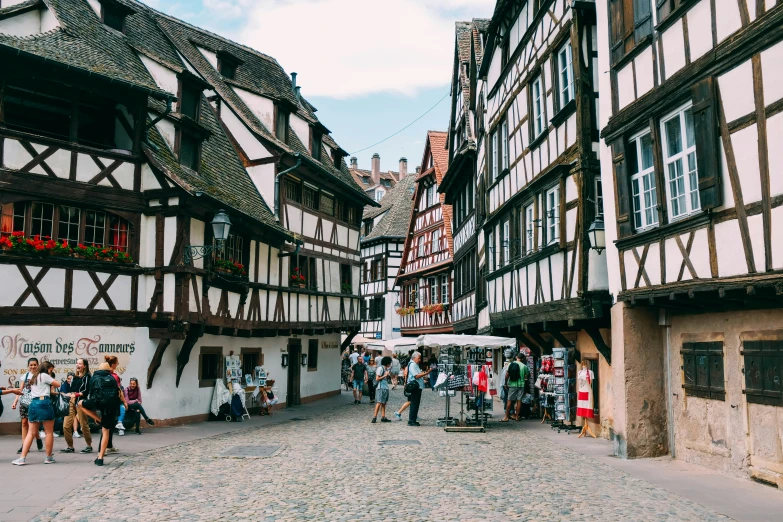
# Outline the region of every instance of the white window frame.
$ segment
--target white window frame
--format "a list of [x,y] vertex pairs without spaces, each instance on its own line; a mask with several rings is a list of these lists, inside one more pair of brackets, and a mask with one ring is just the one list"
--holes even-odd
[[558,52],[558,75],[560,91],[559,95],[560,99],[560,109],[575,99],[574,90],[573,68],[572,59],[572,48],[570,42],[566,42]]
[[495,251],[494,236],[494,232],[490,231],[487,238],[487,249],[489,253],[489,264],[490,270],[496,270],[495,259]]
[[[628,146],[636,149],[638,172],[630,173],[631,204],[633,215],[633,225],[635,230],[640,231],[659,226],[657,195],[657,182],[654,167],[654,163],[646,169],[643,168],[642,157],[642,138],[651,134],[649,130],[645,130],[629,139]],[[649,200],[650,205],[645,204]],[[648,185],[644,187],[647,180]]]
[[420,235],[417,240],[417,258],[421,258],[425,256],[425,240],[424,235]]
[[430,276],[427,281],[427,286],[429,294],[429,300],[428,304],[437,304],[439,301],[439,289],[438,280],[435,276]]
[[491,137],[491,154],[489,155],[490,167],[490,184],[494,183],[498,176],[498,163],[496,155],[498,150],[498,133],[497,129],[492,132]]
[[526,252],[527,254],[532,253],[535,249],[535,223],[534,218],[535,214],[534,209],[534,203],[532,203],[524,208],[525,222],[525,240]]
[[600,175],[595,177],[594,182],[595,206],[595,212],[596,216],[603,216],[604,213],[603,208],[603,196],[602,181]]
[[510,256],[510,222],[508,218],[503,222],[501,229],[502,237],[501,242],[501,246],[503,254],[503,265],[509,264]]
[[[696,156],[695,135],[695,125],[693,131],[693,144],[689,145],[687,139],[687,124],[686,113],[692,108],[690,103],[683,106],[662,118],[660,123],[662,148],[664,165],[664,174],[666,181],[666,187],[667,205],[671,221],[678,220],[701,210],[698,183],[698,160]],[[680,137],[682,144],[681,151],[673,155],[669,153],[668,137],[666,133],[666,123],[675,119],[680,118]],[[672,189],[676,179],[682,179],[682,192],[673,197]],[[671,176],[671,167],[678,165],[682,169],[680,175],[673,180]],[[692,154],[693,160],[692,169],[688,162],[689,158]],[[679,200],[675,206],[675,199]],[[680,211],[675,213],[675,208]]]
[[447,274],[445,274],[440,276],[440,298],[442,304],[448,304],[449,300],[449,278]]
[[545,212],[547,234],[546,238],[548,246],[549,245],[559,241],[560,195],[559,185],[556,185],[545,192],[545,200],[546,214]]
[[534,139],[541,135],[544,129],[544,102],[545,104],[544,94],[542,91],[542,79],[539,75],[531,84],[532,94],[531,92],[533,115],[533,129]]
[[508,128],[507,115],[503,120],[501,124],[501,171],[504,171],[509,168],[509,141]]
[[441,237],[440,239],[441,233],[441,229],[437,229],[432,232],[431,241],[431,253],[439,252],[441,250],[440,245]]

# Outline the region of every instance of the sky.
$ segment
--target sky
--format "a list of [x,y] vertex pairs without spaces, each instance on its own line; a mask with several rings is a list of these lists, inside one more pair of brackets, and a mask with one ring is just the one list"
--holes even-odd
[[[360,168],[369,169],[373,153],[380,153],[382,170],[398,170],[399,157],[407,157],[410,171],[420,164],[427,130],[447,130],[450,109],[449,93],[454,55],[454,22],[491,16],[496,0],[142,0],[157,9],[273,56],[288,73],[297,72],[303,96],[318,109],[317,115],[341,147],[358,158]],[[374,145],[421,118],[394,137],[378,145]]]

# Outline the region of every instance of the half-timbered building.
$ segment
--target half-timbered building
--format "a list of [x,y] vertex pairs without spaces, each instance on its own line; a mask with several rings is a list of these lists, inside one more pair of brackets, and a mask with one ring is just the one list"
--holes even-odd
[[[77,357],[86,357],[94,366],[109,354],[120,356],[120,374],[139,378],[150,390],[148,412],[167,423],[206,418],[215,380],[224,377],[223,356],[240,355],[245,374],[262,364],[276,381],[279,396],[290,405],[337,392],[340,333],[359,331],[359,232],[361,207],[372,202],[351,179],[344,156],[295,84],[273,58],[178,21],[131,0],[42,0],[0,5],[0,202],[2,209],[0,240],[0,275],[6,288],[0,299],[0,331],[4,376],[12,385],[32,355],[55,362],[58,374],[72,369]],[[232,224],[225,242],[215,242],[212,223],[227,217]]]
[[395,283],[400,268],[413,205],[413,194],[416,185],[415,176],[404,176],[394,187],[390,189],[382,200],[380,208],[366,207],[363,217],[363,235],[361,239],[361,269],[362,325],[360,333],[365,338],[388,340],[401,337],[401,325],[400,316],[394,311],[401,306],[400,301],[399,288]]
[[381,159],[379,153],[374,153],[371,159],[371,169],[367,170],[358,168],[358,160],[355,156],[350,158],[350,172],[354,180],[364,191],[368,196],[378,202],[382,200],[391,188],[407,175],[407,159],[403,157],[399,159],[399,172],[389,171],[382,171],[380,167]]
[[612,310],[613,361],[615,365],[615,429],[620,454],[629,457],[668,454],[733,474],[783,485],[781,375],[783,348],[783,165],[779,141],[783,136],[783,91],[780,62],[783,57],[783,8],[771,1],[614,1],[599,3],[598,18],[602,79],[601,111],[603,127],[602,173],[607,192],[607,241],[610,254],[610,288],[617,301]]
[[413,196],[413,208],[409,221],[402,261],[396,283],[401,293],[401,307],[394,311],[401,317],[401,332],[403,336],[415,336],[425,333],[444,333],[453,332],[452,310],[452,294],[453,244],[451,230],[451,206],[444,203],[444,196],[438,193],[438,188],[448,167],[447,132],[428,131],[421,167],[421,173],[416,176],[416,186]]
[[452,206],[452,226],[454,242],[453,298],[452,317],[455,332],[476,334],[478,328],[478,307],[476,290],[478,270],[478,239],[477,228],[483,224],[476,211],[477,188],[477,143],[483,138],[483,119],[477,118],[478,90],[482,85],[478,81],[478,71],[483,53],[483,39],[490,20],[476,19],[471,22],[457,22],[455,32],[455,48],[451,92],[451,111],[448,140],[449,152],[449,167],[438,190],[445,195],[445,202]]
[[[547,353],[554,346],[574,347],[597,377],[599,397],[609,392],[611,355],[609,345],[609,297],[605,254],[590,248],[588,229],[601,215],[601,183],[598,157],[597,104],[598,100],[595,7],[592,2],[542,1],[498,1],[489,29],[480,73],[485,79],[484,123],[486,146],[483,162],[486,189],[479,192],[486,218],[482,228],[485,235],[487,298],[492,331],[510,333],[536,352]],[[595,419],[609,431],[611,424],[610,402],[599,399]]]

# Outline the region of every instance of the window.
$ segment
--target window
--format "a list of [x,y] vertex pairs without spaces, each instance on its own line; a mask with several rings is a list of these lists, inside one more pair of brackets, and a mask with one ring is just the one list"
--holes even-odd
[[54,205],[45,203],[35,202],[32,205],[31,219],[32,217],[31,235],[34,236],[39,235],[42,237],[52,237],[53,233],[53,223]]
[[652,17],[650,0],[610,0],[612,62],[616,62],[632,49],[644,38],[650,35],[652,31]]
[[572,66],[572,50],[571,43],[567,42],[558,53],[558,62],[560,98],[560,108],[565,107],[568,103],[574,99],[573,67]]
[[302,185],[296,180],[289,178],[285,178],[285,196],[288,201],[298,203],[302,203]]
[[509,60],[510,50],[510,38],[507,36],[504,40],[501,45],[501,68],[504,68],[507,64]]
[[318,339],[309,339],[308,342],[307,365],[308,371],[316,371],[318,366],[318,352],[319,354],[318,345]]
[[195,121],[198,121],[200,101],[201,97],[201,90],[183,81],[181,88],[181,97],[179,105],[180,113],[190,118]]
[[542,82],[540,77],[537,77],[532,83],[531,89],[533,116],[533,138],[537,138],[544,131],[544,109],[543,104],[544,102],[542,90]]
[[443,304],[449,304],[449,276],[446,274],[440,276],[440,289],[441,293],[440,298],[440,302]]
[[603,205],[602,182],[600,176],[597,176],[594,181],[595,193],[595,210],[596,216],[603,216]]
[[591,386],[593,391],[593,405],[595,418],[599,418],[600,405],[599,404],[600,395],[599,376],[599,363],[598,359],[591,359],[585,358],[589,370],[593,372],[593,377]]
[[408,307],[416,307],[418,303],[417,299],[418,297],[418,285],[415,283],[413,283],[405,286],[404,298]]
[[495,252],[494,233],[489,231],[487,238],[487,249],[489,253],[489,269],[493,271],[496,267],[495,262]]
[[656,184],[653,159],[653,147],[650,132],[648,131],[629,140],[627,149],[628,161],[628,167],[630,175],[634,222],[634,228],[639,231],[658,224]]
[[[296,286],[313,290],[318,290],[317,277],[317,262],[316,258],[308,257],[299,254],[297,262],[290,262],[290,274],[291,286]],[[294,279],[295,275],[298,279],[298,281]]]
[[259,366],[263,366],[264,362],[261,348],[241,348],[241,352],[242,370],[244,374],[254,374],[255,367]]
[[534,232],[535,228],[534,209],[534,205],[530,204],[524,208],[525,224],[525,237],[526,253],[530,253],[534,251],[535,248],[534,243],[535,237]]
[[200,141],[192,134],[180,130],[180,143],[179,150],[180,164],[198,173],[200,160],[199,155]]
[[504,118],[501,124],[501,159],[500,157],[501,170],[504,171],[509,168],[509,142],[508,127],[507,118]]
[[429,291],[429,299],[428,304],[434,304],[439,303],[439,289],[437,279],[436,277],[429,277],[427,280],[427,284]]
[[508,220],[505,220],[501,226],[501,238],[500,236],[502,251],[502,256],[500,261],[502,266],[508,263],[510,259],[510,224]]
[[686,395],[718,400],[725,400],[723,357],[723,342],[699,342],[697,343],[684,343],[681,352],[683,359],[684,389]]
[[551,244],[559,240],[559,187],[556,186],[546,192],[546,236],[547,244]]
[[375,194],[375,200],[376,202],[380,202],[383,198],[385,195],[385,191],[376,189]]
[[418,240],[417,247],[417,257],[421,258],[425,256],[425,248],[424,235],[422,235],[418,237],[417,242]]
[[284,143],[288,143],[287,139],[288,129],[288,113],[284,110],[278,106],[277,111],[275,127],[275,137]]
[[332,216],[334,215],[334,199],[332,196],[321,193],[320,200],[320,208],[321,212],[327,215]]
[[366,236],[370,234],[373,228],[373,220],[369,220],[365,222],[364,231],[364,235]]
[[15,232],[24,232],[25,214],[25,202],[15,202],[2,204],[2,211],[0,225],[0,236],[8,236]]
[[498,174],[498,164],[496,158],[494,157],[497,152],[498,148],[498,136],[497,129],[491,133],[490,144],[490,148],[488,157],[490,177],[490,184],[494,183],[497,178]]
[[[230,232],[228,238],[224,241],[222,250],[215,250],[214,258],[227,260],[242,264],[243,262],[244,241],[242,236],[235,235]],[[213,245],[216,244],[213,238]]]
[[374,297],[369,300],[369,306],[367,312],[367,320],[383,320],[385,313],[385,298],[381,296],[379,297]]
[[666,19],[670,13],[680,6],[683,2],[683,0],[657,0],[657,20],[658,22],[662,21]]
[[321,161],[322,141],[322,134],[315,132],[313,132],[312,136],[311,153],[312,157],[318,161]]
[[222,348],[218,347],[201,347],[199,358],[199,387],[214,387],[221,374],[220,367],[222,355]]
[[435,253],[441,250],[441,229],[437,229],[433,231],[431,238],[432,243],[431,248],[431,252]]
[[353,293],[352,284],[352,273],[351,266],[346,264],[340,264],[340,270],[341,292],[345,294],[349,294]]
[[103,23],[107,26],[121,32],[123,31],[125,18],[126,13],[121,9],[115,6],[104,3],[103,2],[101,12],[101,18]]
[[783,406],[783,391],[781,369],[783,365],[783,341],[744,341],[742,352],[744,364],[745,386],[744,392],[748,403],[755,403],[779,406]]
[[305,184],[303,187],[303,195],[302,199],[304,206],[314,210],[319,210],[319,197],[318,190],[312,187]]
[[230,79],[235,79],[237,68],[237,63],[229,60],[223,57],[220,57],[218,64],[219,73],[225,78]]
[[[61,205],[59,207],[58,231],[57,238],[58,241],[67,243],[72,247],[77,246],[79,242],[80,208]],[[127,248],[127,229],[126,227],[125,247]],[[119,218],[115,218],[119,225]],[[113,248],[117,248],[113,245],[109,245]]]
[[663,138],[663,148],[664,166],[667,179],[667,191],[670,216],[674,219],[700,210],[694,125],[691,107],[686,107],[661,122]]

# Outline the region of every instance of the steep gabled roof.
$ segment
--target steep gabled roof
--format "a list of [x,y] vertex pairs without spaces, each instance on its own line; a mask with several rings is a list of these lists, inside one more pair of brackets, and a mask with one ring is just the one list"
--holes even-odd
[[439,185],[442,181],[443,177],[447,171],[449,162],[447,146],[448,133],[439,131],[428,131],[428,146],[433,159],[435,179]]
[[415,176],[406,176],[391,189],[387,193],[381,201],[381,208],[372,208],[365,212],[364,219],[373,218],[383,214],[382,218],[369,234],[362,239],[363,242],[382,237],[388,237],[405,238],[407,232],[413,206],[413,195],[415,187]]

